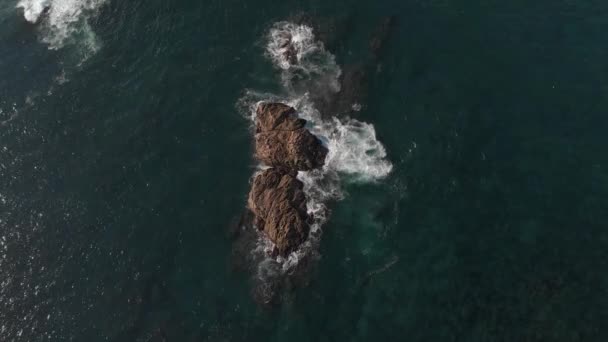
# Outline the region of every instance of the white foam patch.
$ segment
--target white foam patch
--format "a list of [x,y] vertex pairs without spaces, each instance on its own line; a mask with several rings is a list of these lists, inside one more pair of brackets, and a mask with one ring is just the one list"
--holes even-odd
[[326,158],[324,168],[325,172],[334,171],[349,176],[349,181],[362,182],[373,182],[385,177],[392,171],[392,164],[386,159],[387,155],[385,148],[377,139],[374,125],[346,117],[342,119],[333,116],[330,120],[324,120],[314,106],[305,93],[303,96],[286,101],[289,106],[295,107],[300,116],[308,121],[310,131],[323,141],[328,148],[329,152]]
[[[310,56],[319,52],[323,53],[324,49],[323,46],[315,41],[312,28],[304,25],[298,25],[287,22],[280,22],[275,24],[269,33],[269,41],[267,47],[267,51],[274,63],[282,69],[287,70],[293,67],[297,67]],[[294,63],[286,56],[291,48],[296,54],[296,63]],[[317,66],[313,66],[315,69]]]
[[81,47],[84,58],[88,57],[99,50],[100,44],[88,21],[92,16],[96,15],[101,6],[107,2],[107,0],[19,0],[17,7],[23,9],[24,17],[28,22],[39,25],[39,29],[41,34],[41,40],[49,46],[49,49],[57,50],[69,44],[75,44]]
[[305,83],[305,87],[314,85],[327,87],[335,92],[340,90],[339,78],[342,72],[335,60],[335,56],[327,51],[322,42],[316,40],[312,28],[305,25],[299,25],[283,21],[275,24],[269,32],[266,52],[276,66],[282,70],[283,85],[289,89],[297,88],[300,83]]
[[38,0],[40,1],[32,0],[21,0],[17,5],[18,8],[22,8],[24,11],[24,16],[27,21],[32,23],[36,23],[46,8],[50,5],[51,1],[49,0]]
[[[393,167],[387,157],[386,149],[377,139],[374,125],[351,118],[338,118],[322,119],[330,115],[322,116],[316,108],[308,93],[318,87],[324,87],[333,92],[337,92],[339,88],[340,69],[331,53],[325,50],[323,44],[315,40],[312,28],[287,22],[279,22],[269,31],[266,52],[277,68],[281,70],[286,96],[278,96],[273,94],[248,91],[238,104],[253,126],[256,118],[256,109],[261,102],[283,102],[296,109],[300,117],[307,120],[307,128],[322,141],[329,151],[323,168],[305,172],[298,172],[298,178],[304,183],[304,191],[307,197],[307,211],[314,219],[308,240],[297,250],[285,258],[279,256],[271,262],[274,266],[277,262],[284,272],[288,272],[307,254],[316,253],[322,232],[322,226],[329,218],[328,202],[342,199],[345,195],[344,183],[365,183],[378,181],[389,175]],[[253,253],[270,255],[274,246],[265,236],[261,235],[258,247]],[[260,266],[259,274],[263,273],[270,257],[266,257]]]

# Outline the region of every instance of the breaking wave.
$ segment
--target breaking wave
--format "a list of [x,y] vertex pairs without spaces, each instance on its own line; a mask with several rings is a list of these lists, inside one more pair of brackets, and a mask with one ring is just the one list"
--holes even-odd
[[[320,86],[336,94],[340,88],[340,68],[335,61],[335,57],[324,48],[323,44],[315,39],[312,28],[287,22],[279,22],[272,27],[268,36],[266,52],[276,67],[281,70],[285,95],[278,95],[253,91],[247,91],[244,97],[240,99],[239,104],[244,111],[244,115],[254,124],[257,106],[263,102],[283,102],[295,108],[300,117],[307,120],[307,128],[322,141],[329,151],[323,168],[299,173],[298,178],[303,182],[307,200],[307,208],[314,220],[309,238],[297,251],[293,252],[286,258],[279,257],[270,261],[268,256],[259,265],[258,275],[261,281],[270,263],[275,268],[280,265],[284,272],[291,270],[302,257],[317,253],[317,248],[322,232],[321,226],[328,219],[329,213],[326,203],[344,198],[344,183],[375,182],[387,176],[391,171],[393,166],[387,159],[387,154],[383,145],[377,140],[374,125],[348,117],[339,118],[328,113],[322,116],[308,94]],[[260,234],[258,247],[253,253],[269,255],[273,247],[272,242]]]
[[48,45],[49,49],[57,50],[69,44],[74,44],[78,46],[84,60],[99,50],[101,45],[89,23],[89,19],[97,13],[101,6],[105,4],[108,0],[20,0],[16,7],[23,9],[24,18],[29,22],[38,25],[38,29],[40,33],[41,41]]

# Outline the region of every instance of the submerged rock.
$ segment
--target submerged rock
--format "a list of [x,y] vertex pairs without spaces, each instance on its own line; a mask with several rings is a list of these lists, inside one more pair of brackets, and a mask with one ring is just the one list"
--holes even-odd
[[306,199],[303,189],[303,183],[298,180],[295,172],[283,169],[273,168],[264,171],[255,176],[249,196],[248,203],[249,207],[255,216],[254,223],[257,228],[265,233],[275,245],[279,254],[285,256],[295,249],[306,240],[310,229],[308,223],[309,217],[306,206]]
[[268,166],[284,168],[299,171],[305,171],[322,167],[328,152],[319,139],[317,138],[305,128],[306,121],[297,117],[294,109],[286,105],[278,103],[261,104],[257,109],[255,147],[255,157]]
[[290,34],[285,37],[285,40],[281,46],[282,49],[284,49],[283,56],[286,61],[288,61],[289,65],[293,65],[297,64],[298,60],[297,51],[294,45],[293,44],[293,38]]
[[348,116],[355,115],[363,107],[367,101],[370,83],[373,79],[373,75],[382,70],[382,59],[388,45],[397,20],[395,16],[389,16],[382,19],[371,35],[369,43],[369,58],[352,64],[347,64],[342,67],[340,76],[338,80],[339,88],[338,92],[329,92],[324,89],[310,89],[310,95],[316,106],[324,117],[341,116]]
[[376,60],[380,58],[383,51],[396,22],[396,16],[388,16],[383,19],[372,35],[370,42],[370,50],[373,56]]
[[361,104],[365,102],[368,91],[369,77],[368,66],[360,63],[358,64],[353,64],[343,67],[339,80],[340,86],[340,90],[335,93],[312,93],[311,97],[324,118],[330,118],[334,116],[346,116],[353,115],[358,109]]

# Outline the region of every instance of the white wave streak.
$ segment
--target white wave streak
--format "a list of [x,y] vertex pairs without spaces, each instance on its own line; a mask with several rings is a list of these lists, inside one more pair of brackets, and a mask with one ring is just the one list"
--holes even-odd
[[[267,54],[283,74],[284,86],[288,95],[283,97],[272,94],[249,91],[239,102],[239,106],[245,110],[245,115],[254,123],[256,110],[260,102],[283,102],[295,108],[299,116],[307,120],[307,128],[320,139],[329,151],[323,168],[305,172],[298,172],[298,178],[303,182],[308,201],[307,206],[308,211],[314,218],[309,239],[296,251],[291,253],[287,258],[278,257],[270,263],[280,265],[284,272],[291,270],[305,255],[316,252],[322,231],[321,226],[328,219],[329,211],[326,205],[328,201],[340,200],[345,196],[342,183],[349,182],[354,183],[375,182],[387,176],[391,171],[393,166],[387,159],[386,148],[377,140],[374,125],[351,118],[340,118],[334,117],[324,120],[309,97],[309,92],[319,90],[312,87],[326,86],[335,93],[339,88],[340,67],[336,65],[334,56],[325,50],[321,42],[316,41],[312,29],[306,26],[285,22],[281,22],[274,25],[268,36]],[[269,255],[273,245],[267,238],[261,236],[256,253]],[[270,261],[267,257],[259,266],[264,270]],[[296,58],[290,56],[295,51]]]
[[88,21],[90,17],[96,14],[99,9],[107,0],[19,0],[17,7],[23,9],[25,19],[29,22],[38,24],[41,35],[41,40],[48,45],[50,49],[59,49],[70,43],[74,43],[85,49],[84,54],[90,54],[95,52],[99,49],[100,44]]

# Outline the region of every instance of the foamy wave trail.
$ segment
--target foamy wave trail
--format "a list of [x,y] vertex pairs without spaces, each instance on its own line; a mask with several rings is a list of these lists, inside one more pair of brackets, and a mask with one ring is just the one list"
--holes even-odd
[[348,183],[359,183],[374,182],[382,179],[389,175],[393,166],[388,160],[385,148],[376,138],[374,125],[349,118],[341,118],[333,117],[328,120],[323,120],[321,115],[307,95],[298,96],[286,102],[298,111],[299,116],[308,121],[309,129],[315,135],[327,146],[329,151],[322,169],[303,172],[298,172],[298,178],[304,183],[304,191],[308,199],[307,206],[308,211],[314,219],[312,230],[321,233],[321,227],[328,219],[329,211],[326,205],[328,201],[342,200],[345,195],[343,184]]
[[378,180],[388,175],[392,169],[392,164],[386,158],[387,155],[384,146],[377,140],[374,126],[371,124],[348,118],[344,120],[333,118],[332,122],[329,126],[331,130],[330,134],[329,153],[327,160],[328,168],[333,169],[341,173],[348,175],[353,176],[353,180],[361,182],[369,182]]
[[[325,113],[321,115],[310,98],[309,93],[318,92],[320,88],[338,93],[341,70],[335,61],[335,57],[325,49],[322,43],[316,40],[312,29],[305,25],[300,25],[284,22],[280,22],[271,29],[267,46],[267,52],[274,64],[282,70],[284,85],[288,94],[285,99],[279,99],[275,96],[260,100],[275,101],[280,100],[295,108],[299,116],[307,120],[307,128],[327,146],[329,151],[322,169],[298,173],[298,177],[303,183],[307,199],[307,209],[314,219],[311,229],[311,236],[304,247],[290,255],[285,269],[297,264],[303,253],[315,252],[322,232],[321,226],[327,221],[329,214],[326,202],[342,199],[346,195],[343,186],[345,182],[374,182],[384,178],[392,171],[392,164],[388,161],[385,148],[377,139],[374,125],[349,118],[338,118],[322,119],[336,113]],[[297,58],[290,55],[295,49]],[[306,72],[297,74],[301,69]]]
[[348,175],[349,181],[360,182],[373,182],[385,177],[392,171],[392,164],[386,159],[387,155],[385,148],[377,139],[374,125],[347,117],[341,119],[333,116],[330,120],[323,120],[321,114],[316,110],[312,101],[305,94],[299,97],[293,98],[287,103],[298,110],[300,116],[309,122],[309,130],[323,141],[330,150],[325,161],[324,172],[334,171],[344,175]]
[[92,16],[96,15],[101,6],[105,4],[108,0],[20,0],[16,7],[23,9],[24,17],[28,22],[38,24],[42,42],[48,45],[49,49],[55,50],[60,49],[69,44],[74,44],[80,47],[83,59],[86,59],[99,50],[100,46],[100,42],[91,27],[88,21]]
[[339,78],[342,72],[335,60],[335,56],[327,51],[322,42],[316,40],[312,28],[306,25],[300,25],[283,21],[275,24],[269,32],[266,53],[277,67],[282,70],[283,85],[289,89],[295,89],[316,86],[328,87],[330,91],[336,92],[340,90]]

